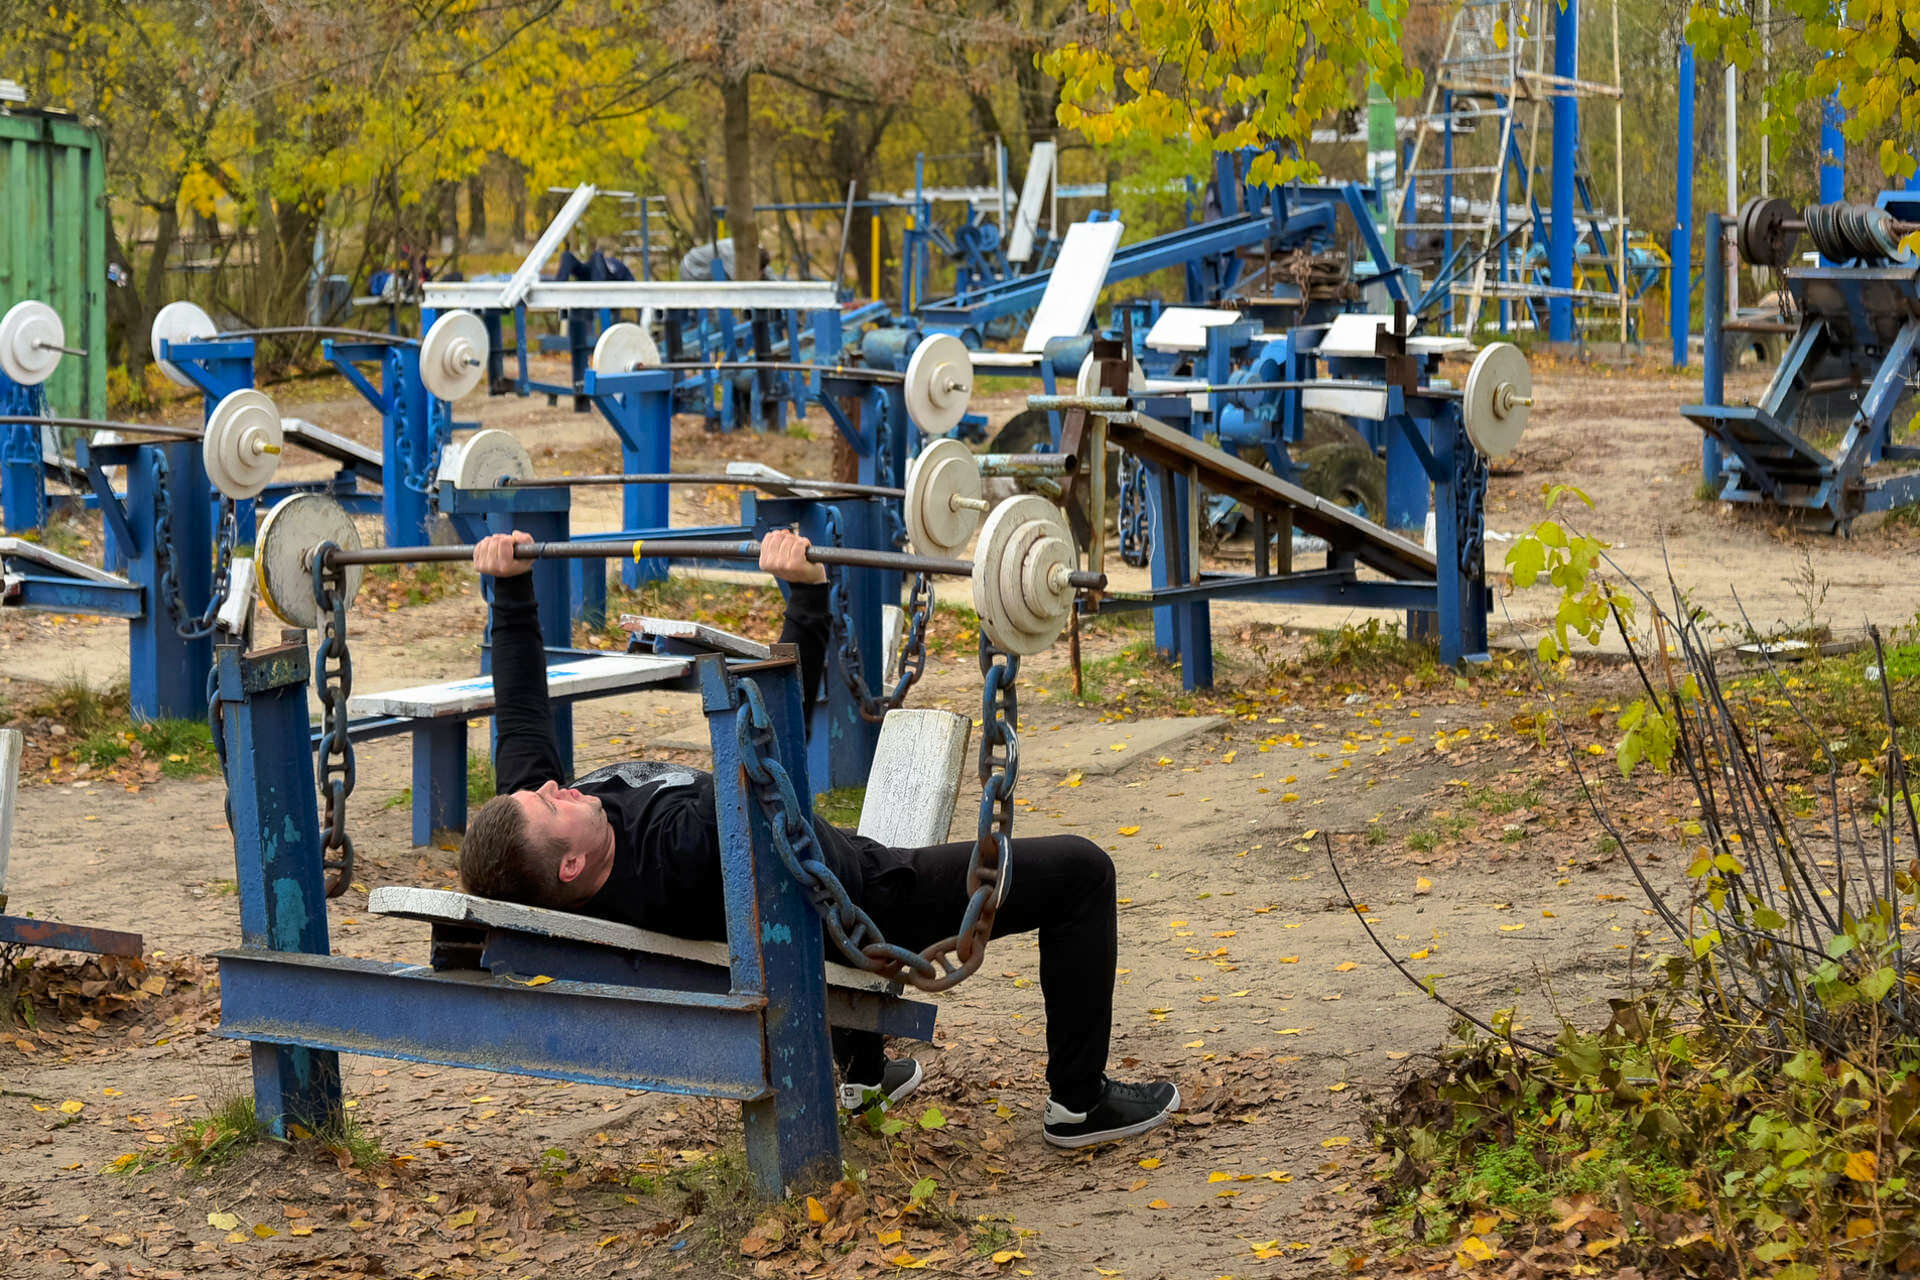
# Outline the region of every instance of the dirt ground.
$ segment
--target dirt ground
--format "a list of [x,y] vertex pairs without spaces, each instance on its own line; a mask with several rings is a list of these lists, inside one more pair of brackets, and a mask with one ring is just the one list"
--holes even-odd
[[[1216,699],[1139,696],[1167,681],[1133,666],[1140,632],[1102,622],[1088,635],[1088,660],[1106,663],[1107,700],[1075,703],[1060,650],[1023,666],[1023,735],[1088,734],[1101,765],[1025,770],[1017,834],[1077,830],[1112,852],[1121,902],[1112,1071],[1123,1078],[1173,1077],[1188,1101],[1182,1122],[1139,1140],[1065,1156],[1041,1144],[1044,1047],[1034,939],[1000,939],[978,977],[943,999],[925,1087],[906,1115],[936,1105],[947,1123],[899,1145],[851,1134],[848,1157],[871,1172],[843,1257],[767,1245],[725,1174],[739,1122],[728,1104],[358,1058],[343,1059],[352,1118],[371,1155],[262,1143],[203,1173],[159,1157],[211,1110],[250,1089],[246,1045],[220,1038],[212,953],[239,941],[231,846],[218,778],[105,780],[63,764],[24,777],[7,890],[12,912],[141,932],[145,970],[61,981],[75,958],[46,959],[38,1023],[0,1031],[0,1273],[10,1277],[296,1275],[860,1274],[890,1272],[1128,1277],[1315,1276],[1383,1267],[1368,1219],[1368,1108],[1445,1039],[1452,1017],[1382,958],[1333,875],[1328,849],[1384,949],[1476,1012],[1507,1008],[1548,1036],[1557,1015],[1591,1024],[1661,943],[1623,861],[1587,814],[1563,751],[1529,727],[1542,699],[1514,650],[1471,680],[1306,679],[1298,665],[1307,642],[1272,625],[1338,627],[1353,615],[1235,605],[1214,611],[1223,685]],[[1837,541],[1697,499],[1699,434],[1675,414],[1697,381],[1537,360],[1534,426],[1493,482],[1488,528],[1513,534],[1538,517],[1546,484],[1578,484],[1596,504],[1576,522],[1614,543],[1619,568],[1651,585],[1668,571],[1703,605],[1731,613],[1734,588],[1754,621],[1905,622],[1914,611],[1907,528],[1882,524]],[[396,738],[362,746],[351,816],[361,857],[356,886],[329,907],[337,953],[426,961],[425,927],[366,915],[366,885],[453,883],[455,854],[408,841],[408,747]],[[467,585],[443,600],[389,610],[363,597],[353,617],[357,687],[367,690],[472,672],[484,611]],[[0,617],[0,705],[16,708],[75,673],[100,687],[125,674],[125,631],[110,621]],[[632,756],[697,715],[691,694],[645,693],[577,707],[578,768]],[[612,435],[596,418],[509,398],[462,409],[527,439],[542,470],[612,467]],[[816,416],[811,439],[677,430],[675,465],[693,469],[740,456],[823,474],[829,428]],[[979,694],[967,645],[941,650],[911,702],[972,710]],[[1219,712],[1223,721],[1164,749],[1127,755],[1124,725],[1146,712]],[[1625,691],[1613,664],[1578,665],[1555,694],[1577,723]],[[377,442],[377,420],[357,402],[287,392],[282,410]],[[1495,629],[1512,638],[1550,606],[1538,591],[1506,600]],[[574,528],[613,527],[616,494],[579,493]],[[724,514],[724,495],[680,492],[675,520]],[[938,1187],[925,1205],[903,1212],[900,1190],[925,1175]],[[1627,837],[1657,859],[1668,833],[1652,825]],[[963,780],[956,834],[971,821],[971,782]]]

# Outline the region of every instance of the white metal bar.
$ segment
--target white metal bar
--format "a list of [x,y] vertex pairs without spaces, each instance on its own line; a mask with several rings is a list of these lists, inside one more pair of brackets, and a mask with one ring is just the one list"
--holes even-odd
[[8,863],[14,816],[18,771],[24,740],[21,731],[13,729],[0,729],[0,899],[4,898]]
[[539,280],[539,273],[547,258],[555,252],[582,216],[597,192],[595,185],[582,183],[577,187],[543,232],[534,247],[504,288],[498,291],[497,300],[488,305],[501,309],[510,309],[524,300],[530,290]]
[[[574,308],[779,309],[820,310],[839,306],[831,282],[737,281],[626,281],[618,282],[542,282],[534,284],[521,300],[529,311],[548,311]],[[446,282],[425,284],[426,305],[436,309],[497,309],[513,304],[503,304],[499,286],[485,282]]]

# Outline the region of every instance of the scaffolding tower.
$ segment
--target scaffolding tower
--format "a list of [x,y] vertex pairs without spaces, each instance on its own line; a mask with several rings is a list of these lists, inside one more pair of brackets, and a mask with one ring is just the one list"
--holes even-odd
[[[1572,340],[1576,328],[1617,317],[1625,341],[1635,300],[1630,296],[1625,259],[1627,231],[1618,165],[1620,87],[1616,1],[1612,82],[1581,77],[1577,0],[1466,0],[1454,12],[1439,68],[1418,125],[1394,223],[1405,249],[1402,257],[1431,269],[1419,309],[1476,333],[1488,302],[1498,307],[1498,328],[1531,327],[1558,340]],[[1580,103],[1587,99],[1611,99],[1615,105],[1616,154],[1613,208],[1601,209],[1580,124]],[[1542,110],[1551,103],[1550,157],[1540,157]]]

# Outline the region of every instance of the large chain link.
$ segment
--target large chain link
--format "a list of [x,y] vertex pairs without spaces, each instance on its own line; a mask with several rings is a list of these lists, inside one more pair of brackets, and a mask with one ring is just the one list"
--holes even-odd
[[215,544],[216,559],[209,601],[201,613],[193,615],[179,586],[169,485],[170,467],[163,451],[155,450],[153,471],[155,512],[154,554],[158,576],[158,593],[177,634],[184,639],[198,639],[212,634],[230,588],[231,564],[238,537],[237,508],[233,500],[222,495]]
[[[1005,788],[1005,800],[983,801],[981,840],[969,862],[969,900],[956,934],[916,952],[887,941],[872,917],[854,903],[841,881],[824,860],[815,831],[803,815],[791,777],[779,760],[772,723],[757,682],[743,677],[735,685],[737,739],[750,794],[767,822],[775,852],[820,917],[828,935],[848,963],[892,981],[906,983],[922,991],[938,992],[956,985],[980,967],[1010,872],[1011,778]],[[1004,819],[988,820],[989,803],[995,813],[1004,808]]]
[[313,672],[316,692],[322,707],[322,733],[316,752],[323,811],[321,823],[323,870],[327,875],[326,896],[339,897],[352,879],[355,848],[346,829],[346,803],[356,784],[356,763],[349,728],[348,705],[352,690],[352,662],[347,636],[347,610],[350,594],[346,588],[344,566],[328,566],[326,553],[336,545],[323,541],[314,551],[312,578],[314,597],[325,622]]
[[1124,562],[1137,567],[1145,565],[1151,557],[1151,530],[1149,506],[1146,495],[1147,476],[1144,463],[1131,456],[1123,457],[1119,471],[1116,522],[1118,526],[1120,554]]
[[[842,677],[858,703],[863,720],[879,723],[888,711],[902,706],[906,695],[924,672],[926,661],[926,633],[932,610],[932,591],[928,574],[915,575],[907,606],[908,628],[902,652],[899,675],[885,695],[875,695],[866,681],[856,631],[850,624],[850,607],[843,568],[828,567],[830,632]],[[826,527],[833,546],[841,548],[844,544],[836,513],[831,506],[823,508]]]

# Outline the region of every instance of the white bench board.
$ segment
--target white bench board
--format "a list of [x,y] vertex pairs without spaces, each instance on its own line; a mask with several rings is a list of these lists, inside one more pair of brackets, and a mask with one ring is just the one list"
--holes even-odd
[[22,733],[14,729],[0,729],[0,893],[4,895],[16,802],[18,775],[24,740]]
[[[691,664],[685,658],[650,655],[607,655],[550,665],[546,671],[550,697],[573,697],[625,687],[638,687],[673,680],[685,674]],[[461,680],[410,687],[351,697],[348,714],[421,718],[466,715],[492,710],[494,703],[493,681],[489,674]]]
[[958,782],[971,732],[971,720],[954,712],[934,709],[897,709],[887,712],[877,744],[857,830],[859,834],[892,848],[917,848],[946,841],[956,805]]
[[1241,312],[1214,308],[1186,307],[1169,307],[1164,309],[1147,333],[1144,342],[1149,349],[1168,352],[1197,352],[1206,350],[1208,329],[1238,322],[1241,318]]
[[373,468],[380,468],[383,463],[380,452],[342,435],[326,430],[307,420],[282,416],[280,421],[284,438],[299,443],[312,451],[337,462],[358,462]]
[[767,660],[772,654],[769,646],[718,628],[691,621],[659,618],[645,615],[622,614],[619,625],[631,635],[659,637],[680,640],[703,646],[723,654],[756,660]]
[[1040,354],[1055,337],[1076,337],[1085,333],[1125,227],[1119,220],[1075,223],[1069,228],[1021,347],[1024,352]]
[[78,560],[53,551],[40,544],[13,537],[0,537],[0,560],[15,560],[54,570],[67,576],[103,584],[122,586],[129,585],[128,580],[104,571]]
[[1048,189],[1052,184],[1057,167],[1057,143],[1052,140],[1040,140],[1033,144],[1016,209],[1006,255],[1009,263],[1024,264],[1031,258],[1037,232],[1040,211]]
[[[377,914],[484,928],[499,928],[532,935],[608,947],[626,951],[665,955],[726,969],[730,963],[727,943],[684,939],[594,917],[443,890],[404,886],[376,887],[369,896],[369,910]],[[832,962],[825,965],[828,984],[839,987],[892,995],[899,987],[874,974]]]
[[1042,353],[982,351],[969,351],[970,364],[976,368],[1000,368],[1031,369],[1038,368],[1043,357]]

